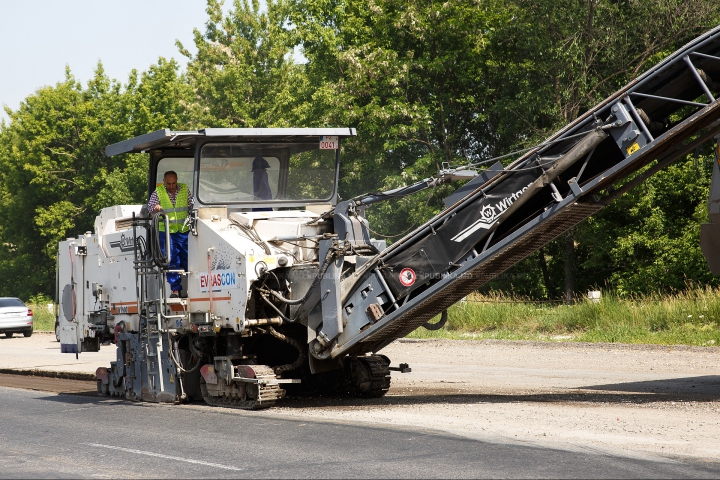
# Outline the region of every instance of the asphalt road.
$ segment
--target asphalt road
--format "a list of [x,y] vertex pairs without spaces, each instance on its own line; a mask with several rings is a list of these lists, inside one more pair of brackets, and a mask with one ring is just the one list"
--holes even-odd
[[281,419],[264,413],[220,409],[197,405],[176,406],[141,403],[79,395],[58,394],[0,387],[0,477],[7,478],[269,478],[500,478],[640,478],[717,477],[720,464],[669,458],[665,461],[613,456],[591,451],[578,452],[505,443],[484,442],[423,429],[398,426],[369,426],[336,421]]

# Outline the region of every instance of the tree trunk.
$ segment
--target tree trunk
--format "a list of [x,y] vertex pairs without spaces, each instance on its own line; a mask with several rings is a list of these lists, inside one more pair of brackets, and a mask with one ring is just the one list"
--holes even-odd
[[538,251],[539,259],[539,264],[543,277],[543,279],[548,297],[550,300],[556,292],[554,287],[551,281],[548,271],[547,263],[545,257],[545,252],[543,247]]
[[575,250],[573,230],[570,230],[565,237],[565,257],[564,261],[565,279],[565,303],[571,306],[574,302],[575,278]]

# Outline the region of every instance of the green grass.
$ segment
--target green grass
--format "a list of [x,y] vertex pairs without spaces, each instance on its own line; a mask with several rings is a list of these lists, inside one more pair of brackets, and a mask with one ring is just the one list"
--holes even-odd
[[47,304],[27,304],[29,308],[33,311],[34,317],[34,331],[47,331],[54,332],[54,328],[55,316],[54,312],[48,310]]
[[[573,306],[533,302],[519,298],[500,295],[489,296],[471,295],[467,300],[450,308],[448,321],[445,327],[435,332],[420,328],[410,334],[409,338],[491,339],[558,341],[695,345],[699,346],[720,345],[720,289],[697,288],[673,295],[622,298],[606,293],[598,304],[581,299]],[[34,313],[35,331],[54,331],[54,313],[47,310],[46,304],[28,304]]]
[[573,306],[532,302],[521,299],[500,295],[489,297],[474,295],[450,308],[448,322],[442,330],[431,331],[421,328],[411,333],[410,338],[497,339],[658,344],[676,344],[706,346],[711,345],[720,345],[720,290],[708,288],[698,288],[672,295],[619,298],[612,294],[605,294],[599,303],[592,303],[582,298]]

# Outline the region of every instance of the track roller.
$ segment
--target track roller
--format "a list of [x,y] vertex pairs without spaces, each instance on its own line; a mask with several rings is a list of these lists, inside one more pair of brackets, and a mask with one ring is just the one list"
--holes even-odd
[[346,368],[349,368],[350,394],[356,397],[367,398],[377,398],[386,394],[390,386],[390,361],[388,357],[383,355],[371,355],[363,357],[349,357]]

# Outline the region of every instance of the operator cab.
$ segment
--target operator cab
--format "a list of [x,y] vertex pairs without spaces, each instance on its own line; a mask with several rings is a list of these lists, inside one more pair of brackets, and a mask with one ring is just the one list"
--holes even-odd
[[106,148],[107,157],[125,153],[150,153],[148,196],[162,183],[165,172],[176,171],[179,182],[189,186],[195,197],[197,207],[223,206],[236,211],[307,208],[314,204],[334,206],[337,202],[340,142],[342,138],[357,135],[354,128],[303,128],[269,129],[225,128],[183,131],[160,130],[111,145]]

